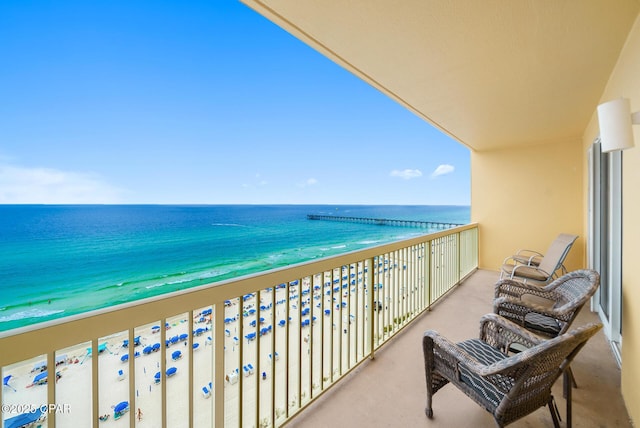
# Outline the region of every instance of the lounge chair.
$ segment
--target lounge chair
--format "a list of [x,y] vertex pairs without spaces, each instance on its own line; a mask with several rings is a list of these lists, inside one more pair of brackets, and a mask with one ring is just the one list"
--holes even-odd
[[[591,336],[602,328],[602,324],[590,324],[548,340],[533,334],[510,321],[495,314],[487,314],[481,318],[479,339],[468,340],[455,344],[434,331],[424,332],[423,346],[427,393],[425,413],[429,418],[433,417],[432,400],[435,393],[447,384],[451,383],[493,415],[498,426],[502,427],[531,413],[541,407],[548,406],[555,427],[559,427],[559,417],[551,390],[552,386]],[[571,425],[570,388],[567,398],[567,426]],[[515,343],[523,347],[524,351],[510,355],[509,350]]]
[[515,254],[506,258],[501,267],[501,272],[500,279],[506,278],[518,280],[522,282],[529,282],[539,285],[546,285],[554,279],[560,274],[567,273],[563,263],[578,236],[562,233],[551,244],[546,253],[542,254],[531,250],[520,250]]

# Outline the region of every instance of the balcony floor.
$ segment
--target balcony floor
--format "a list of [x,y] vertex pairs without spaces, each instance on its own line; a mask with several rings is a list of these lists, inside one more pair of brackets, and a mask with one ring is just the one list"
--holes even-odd
[[[382,427],[426,427],[430,428],[449,427],[496,427],[492,416],[450,384],[433,396],[434,419],[430,420],[424,414],[426,392],[421,341],[424,330],[435,329],[455,342],[477,336],[479,318],[492,310],[493,286],[499,277],[497,272],[480,270],[476,272],[460,286],[378,351],[374,360],[368,360],[291,422],[287,427],[350,427],[359,426]],[[604,334],[601,330],[596,336],[592,338],[577,356],[572,365],[578,388],[573,390],[573,427],[632,427],[620,391],[620,371]],[[516,427],[542,427],[553,426],[548,408],[542,408],[509,426]],[[554,395],[565,427],[565,401],[562,397],[562,378],[554,385]],[[578,325],[599,320],[586,306],[573,324]]]

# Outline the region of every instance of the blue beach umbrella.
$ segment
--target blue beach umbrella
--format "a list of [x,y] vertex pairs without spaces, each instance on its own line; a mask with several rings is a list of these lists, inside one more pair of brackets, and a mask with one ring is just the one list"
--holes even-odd
[[125,401],[118,403],[114,408],[114,412],[120,412],[124,411],[129,408],[129,403],[126,401]]
[[10,385],[9,384],[10,379],[14,376],[10,375],[8,375],[3,378],[3,386],[6,386],[13,390],[15,392],[17,392],[15,388],[14,388]]
[[123,354],[125,355],[122,355],[120,359],[121,359],[122,362],[124,362],[128,361],[129,357],[129,355],[127,354]]
[[171,367],[167,369],[166,372],[167,377],[169,377],[173,375],[177,372],[177,368],[175,367]]
[[45,371],[39,374],[34,377],[33,382],[35,384],[39,384],[44,383],[47,381],[48,371]]
[[35,410],[37,411],[32,411],[15,416],[4,420],[4,426],[7,428],[19,428],[32,426],[39,420],[40,420],[44,412],[43,408],[40,407]]

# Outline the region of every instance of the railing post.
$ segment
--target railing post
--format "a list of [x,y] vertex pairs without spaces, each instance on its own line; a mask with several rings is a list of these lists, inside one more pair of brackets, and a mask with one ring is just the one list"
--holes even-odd
[[432,279],[431,281],[432,273],[432,265],[431,261],[432,247],[432,240],[425,241],[425,258],[424,256],[425,270],[424,281],[426,303],[425,305],[429,311],[431,309],[431,289]]
[[456,235],[457,255],[457,270],[456,268],[457,272],[456,284],[459,284],[461,279],[461,258],[462,250],[461,245],[462,247],[461,238],[461,232],[459,232],[454,235]]
[[[215,399],[214,404],[214,426],[219,427],[223,427],[225,418],[225,392],[224,383],[225,379],[224,340],[224,321],[225,309],[224,302],[219,302],[212,306],[215,317],[214,321],[213,342],[213,360],[214,365],[213,370],[214,375],[213,378],[215,388],[212,393]],[[242,316],[242,312],[239,309],[239,316]],[[242,318],[237,321],[242,324]]]
[[93,412],[92,410],[93,427],[98,428],[99,415],[100,417],[99,408],[99,379],[98,370],[99,368],[97,355],[98,355],[98,338],[93,338],[90,345],[91,347],[91,359],[92,383],[91,381],[92,389],[92,394],[93,400],[92,404]]
[[369,321],[368,338],[369,348],[368,352],[372,361],[375,357],[374,352],[375,348],[374,343],[374,334],[375,330],[374,315],[374,293],[375,295],[374,286],[374,258],[370,258],[365,261],[369,264],[368,270],[365,263],[364,267],[366,274],[365,276],[366,280],[365,285],[367,288],[367,302],[365,314],[366,317]]
[[47,382],[47,401],[46,418],[48,422],[48,427],[55,428],[56,422],[56,414],[52,412],[49,412],[48,404],[52,404],[56,403],[55,392],[57,382],[56,373],[57,368],[55,364],[55,349],[46,354],[48,375]]

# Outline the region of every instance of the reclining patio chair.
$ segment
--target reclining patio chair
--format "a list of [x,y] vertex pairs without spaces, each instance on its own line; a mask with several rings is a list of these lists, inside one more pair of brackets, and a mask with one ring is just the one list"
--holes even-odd
[[578,237],[577,235],[564,234],[560,234],[552,243],[546,253],[544,254],[531,250],[520,250],[515,254],[506,258],[502,265],[500,279],[507,278],[540,285],[545,285],[557,277],[558,271],[561,274],[567,273],[563,263],[571,248]]
[[[433,417],[432,396],[445,385],[451,383],[493,415],[498,426],[502,427],[533,412],[541,407],[548,406],[555,427],[559,427],[559,416],[550,388],[565,370],[590,337],[602,328],[602,324],[590,324],[548,340],[535,335],[506,319],[494,314],[487,314],[481,318],[479,339],[472,339],[455,344],[434,331],[424,332],[423,345],[427,392],[425,415]],[[514,343],[525,347],[524,351],[509,356],[509,351]],[[567,398],[567,426],[571,425],[570,392]]]

